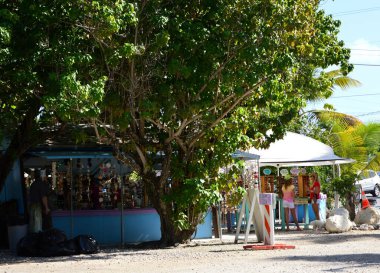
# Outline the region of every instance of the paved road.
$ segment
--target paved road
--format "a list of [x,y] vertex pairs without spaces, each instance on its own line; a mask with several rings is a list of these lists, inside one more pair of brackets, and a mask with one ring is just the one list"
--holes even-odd
[[[105,272],[120,273],[144,273],[148,272],[161,273],[253,273],[303,273],[307,272],[318,273],[336,272],[341,273],[380,273],[380,246],[379,242],[380,236],[380,230],[368,231],[355,231],[339,234],[330,234],[323,232],[308,230],[303,231],[276,232],[276,243],[282,243],[295,246],[295,249],[281,250],[265,250],[261,251],[243,250],[243,243],[233,244],[234,236],[224,236],[222,243],[219,239],[193,240],[190,245],[181,245],[176,248],[136,250],[128,249],[105,249],[98,254],[61,257],[35,258],[16,257],[8,252],[0,252],[0,272],[13,273],[55,273],[82,272],[101,273]],[[255,236],[251,235],[248,243],[255,244]]]

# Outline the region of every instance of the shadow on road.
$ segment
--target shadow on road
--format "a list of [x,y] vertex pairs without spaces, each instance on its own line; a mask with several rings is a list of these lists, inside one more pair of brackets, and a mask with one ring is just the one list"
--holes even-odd
[[[376,266],[380,265],[380,254],[370,253],[359,253],[357,254],[346,254],[324,255],[300,256],[289,256],[277,257],[273,258],[274,260],[287,262],[290,261],[303,261],[322,264],[327,263],[333,263],[335,262],[340,264],[347,263],[347,267],[339,268],[341,269],[334,268],[334,272],[339,272],[341,271],[346,272],[345,269],[350,268],[352,271],[352,268],[364,268],[370,266]],[[365,272],[363,271],[356,271],[359,272]]]

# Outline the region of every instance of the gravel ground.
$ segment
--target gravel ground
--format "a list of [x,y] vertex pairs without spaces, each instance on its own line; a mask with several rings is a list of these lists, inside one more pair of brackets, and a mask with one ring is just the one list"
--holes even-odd
[[[28,273],[55,272],[131,272],[135,273],[144,272],[206,272],[210,273],[219,272],[311,272],[380,272],[380,230],[368,231],[355,231],[339,234],[330,234],[320,231],[305,230],[300,232],[293,231],[287,232],[276,231],[275,239],[276,243],[282,243],[295,246],[295,249],[279,250],[244,250],[242,240],[237,244],[233,243],[234,235],[224,235],[223,240],[215,239],[194,240],[189,244],[173,248],[141,250],[121,249],[112,248],[102,249],[100,253],[91,255],[82,255],[63,257],[41,258],[32,258],[18,257],[7,250],[0,250],[0,273],[23,272]],[[249,237],[248,244],[255,244],[255,235]]]

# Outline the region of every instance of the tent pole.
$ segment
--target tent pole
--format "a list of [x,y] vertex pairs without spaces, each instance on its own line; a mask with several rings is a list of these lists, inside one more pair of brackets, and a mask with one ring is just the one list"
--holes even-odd
[[[335,208],[338,208],[339,206],[339,197],[340,197],[338,193],[335,190],[335,199],[334,197],[335,205],[334,203]],[[340,173],[340,166],[341,165],[337,164],[337,175],[339,178],[341,174]],[[335,163],[334,166],[334,176],[333,176],[335,179]]]
[[125,229],[124,222],[124,197],[123,199],[124,193],[125,176],[121,177],[121,162],[117,162],[119,163],[119,174],[121,183],[120,188],[121,193],[120,196],[120,201],[121,205],[120,210],[121,219],[120,217],[121,223],[121,246],[123,247],[125,246],[125,242],[124,229]]
[[72,163],[73,159],[71,157],[70,160],[70,224],[71,240],[73,237],[74,231],[74,227],[73,210],[73,161]]
[[258,182],[257,180],[258,184],[258,188],[260,192],[261,189],[261,179],[260,170],[260,166],[259,159],[257,159],[257,176]]

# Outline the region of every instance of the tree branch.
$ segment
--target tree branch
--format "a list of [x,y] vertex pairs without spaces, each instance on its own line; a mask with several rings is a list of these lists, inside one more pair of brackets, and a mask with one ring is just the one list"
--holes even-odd
[[[241,103],[244,99],[252,94],[254,90],[255,90],[260,86],[266,81],[266,77],[260,81],[252,88],[245,92],[242,96],[237,99],[214,121],[208,128],[212,128],[216,126],[226,115],[235,109],[237,105]],[[195,143],[202,137],[205,135],[205,131],[201,131],[197,136],[195,136],[189,144],[189,148],[192,148]],[[222,100],[225,101],[227,100]]]

